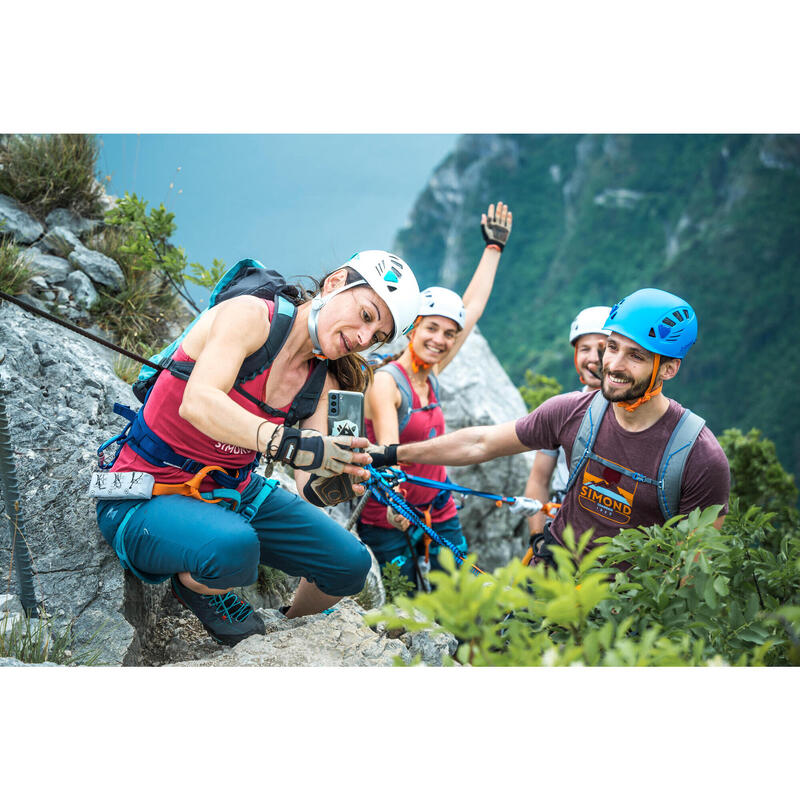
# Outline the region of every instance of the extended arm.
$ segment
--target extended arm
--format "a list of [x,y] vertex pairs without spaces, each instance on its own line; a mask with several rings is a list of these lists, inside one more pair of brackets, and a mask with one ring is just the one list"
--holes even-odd
[[469,427],[437,438],[398,446],[396,459],[400,462],[436,464],[452,466],[460,466],[488,461],[498,457],[521,453],[528,449],[518,438],[515,429],[515,421],[498,425]]

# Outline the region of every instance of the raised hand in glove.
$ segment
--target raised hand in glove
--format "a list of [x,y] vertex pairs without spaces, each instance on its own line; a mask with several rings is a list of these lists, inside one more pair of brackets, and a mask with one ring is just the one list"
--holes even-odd
[[517,513],[526,516],[532,516],[540,512],[543,507],[541,501],[523,496],[521,497],[515,497],[513,503],[509,504],[509,510],[513,513]]
[[506,205],[499,201],[495,209],[494,203],[489,205],[487,213],[482,214],[481,221],[481,230],[483,238],[487,245],[495,245],[499,247],[501,251],[505,246],[507,242],[511,231],[512,221],[512,214]]
[[364,453],[356,453],[350,448],[357,447],[363,448],[369,445],[369,441],[362,437],[339,436],[337,437],[325,436],[312,429],[297,429],[279,425],[266,449],[267,456],[272,460],[280,461],[297,469],[312,472],[318,477],[329,477],[345,473],[363,478],[368,476],[361,466],[369,463],[371,459]]

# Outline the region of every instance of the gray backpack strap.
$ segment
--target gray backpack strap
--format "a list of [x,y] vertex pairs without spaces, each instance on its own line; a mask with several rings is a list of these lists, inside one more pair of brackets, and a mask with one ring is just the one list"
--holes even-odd
[[388,372],[395,381],[401,394],[401,402],[398,412],[398,425],[399,433],[402,433],[409,421],[413,404],[413,397],[410,385],[404,373],[394,362],[390,362],[379,369],[378,372]]
[[705,424],[705,420],[687,408],[673,431],[664,451],[658,473],[659,485],[658,497],[660,509],[666,521],[679,512],[682,479],[687,459],[693,445]]
[[598,433],[599,426],[608,407],[608,403],[603,396],[602,392],[598,390],[592,400],[584,415],[572,447],[569,465],[570,475],[565,489],[565,493],[572,487],[580,471],[590,454]]

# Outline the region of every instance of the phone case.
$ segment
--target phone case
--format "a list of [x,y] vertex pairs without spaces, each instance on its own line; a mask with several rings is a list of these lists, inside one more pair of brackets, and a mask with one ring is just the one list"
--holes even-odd
[[357,392],[341,391],[329,391],[328,396],[328,431],[331,436],[364,436],[364,399],[363,394]]

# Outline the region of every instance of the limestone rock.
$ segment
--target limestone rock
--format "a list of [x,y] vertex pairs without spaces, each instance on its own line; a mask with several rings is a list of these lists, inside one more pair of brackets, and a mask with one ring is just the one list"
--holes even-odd
[[97,251],[90,250],[79,244],[69,255],[68,259],[71,264],[85,273],[96,283],[114,290],[122,289],[125,284],[125,278],[121,268],[114,260]]
[[49,255],[42,252],[36,248],[29,248],[22,254],[29,268],[35,272],[43,276],[47,282],[51,284],[62,282],[73,269],[67,260],[53,255]]
[[48,229],[56,227],[62,227],[68,229],[78,237],[85,233],[92,232],[103,223],[99,220],[92,220],[86,219],[76,214],[68,209],[58,208],[50,212],[45,219],[45,223]]
[[95,289],[89,277],[83,272],[79,270],[73,270],[66,278],[63,282],[63,286],[72,294],[75,303],[79,306],[88,309],[98,298],[98,293]]
[[38,244],[39,248],[49,253],[53,253],[59,256],[65,256],[70,253],[77,247],[82,246],[80,240],[73,232],[66,228],[61,227],[57,227],[49,230]]
[[262,611],[261,615],[267,627],[266,635],[249,637],[232,648],[222,648],[220,653],[211,657],[178,663],[173,666],[213,667],[223,666],[393,666],[397,655],[405,661],[411,660],[406,646],[398,640],[390,639],[366,626],[356,604],[350,599],[341,600],[329,614],[320,614],[289,621],[277,611]]
[[22,206],[14,199],[5,195],[0,195],[0,234],[9,235],[17,242],[23,244],[29,244],[38,239],[44,232],[43,226],[23,210]]

